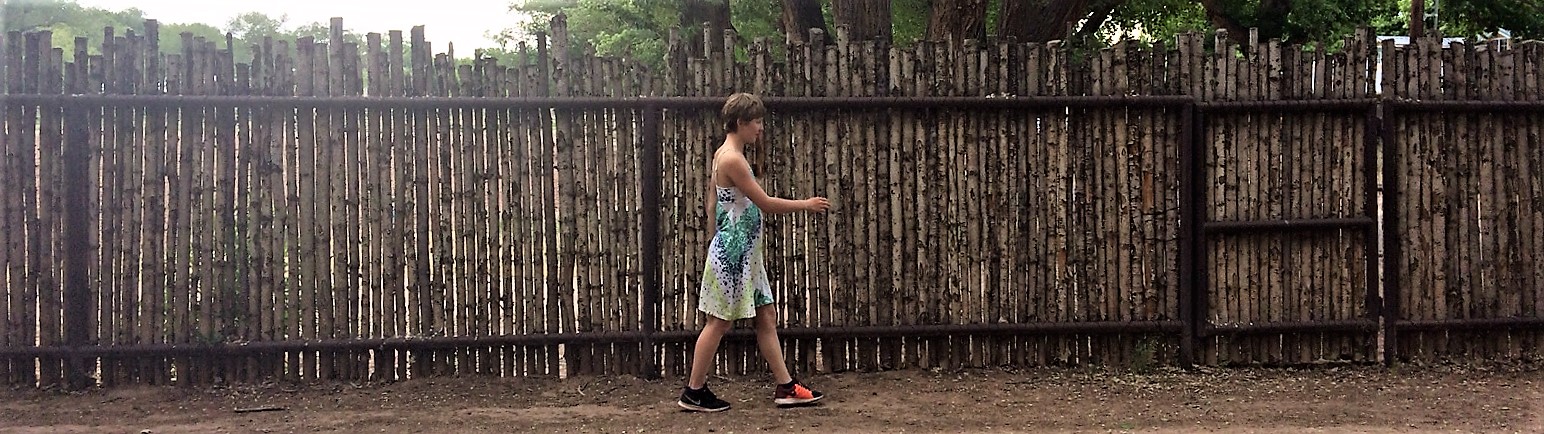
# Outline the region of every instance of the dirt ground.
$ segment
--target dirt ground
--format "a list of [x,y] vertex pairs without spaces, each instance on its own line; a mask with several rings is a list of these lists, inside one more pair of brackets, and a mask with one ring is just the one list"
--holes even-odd
[[[23,389],[0,390],[0,432],[103,433],[484,432],[743,433],[773,431],[806,432],[1133,432],[1356,433],[1457,432],[1544,433],[1544,372],[1537,366],[1443,366],[1411,367],[1344,366],[1301,369],[1164,369],[1142,374],[1070,368],[1020,370],[906,371],[813,375],[805,383],[830,394],[821,406],[781,409],[772,404],[770,382],[763,377],[713,378],[709,384],[735,408],[716,414],[684,413],[674,404],[682,379],[644,380],[627,376],[559,379],[543,378],[435,378],[384,384],[273,384],[212,388],[140,387],[72,393]],[[262,407],[283,409],[257,412],[237,412]]]

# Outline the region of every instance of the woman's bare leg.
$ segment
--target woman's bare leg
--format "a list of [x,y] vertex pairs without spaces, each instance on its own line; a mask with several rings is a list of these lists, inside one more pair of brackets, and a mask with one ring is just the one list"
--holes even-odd
[[759,349],[764,358],[768,363],[777,384],[785,384],[792,381],[786,365],[784,356],[776,330],[777,320],[777,311],[773,304],[767,304],[756,308],[757,315],[754,319],[755,333]]
[[693,389],[699,389],[705,386],[707,376],[712,370],[717,349],[722,338],[732,327],[732,322],[709,315],[707,324],[700,333],[695,344],[691,369],[688,386]]

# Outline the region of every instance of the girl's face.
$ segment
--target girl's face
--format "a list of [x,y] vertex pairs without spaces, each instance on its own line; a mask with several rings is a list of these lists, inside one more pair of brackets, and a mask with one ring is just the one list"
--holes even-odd
[[759,143],[763,130],[763,118],[759,118],[749,121],[739,121],[737,128],[736,133],[745,143]]

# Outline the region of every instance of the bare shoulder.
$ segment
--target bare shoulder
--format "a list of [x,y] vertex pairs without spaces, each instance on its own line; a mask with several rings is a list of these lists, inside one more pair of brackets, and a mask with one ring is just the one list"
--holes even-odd
[[748,162],[743,154],[735,150],[722,148],[715,152],[713,165],[720,170],[732,170],[739,171],[748,168]]

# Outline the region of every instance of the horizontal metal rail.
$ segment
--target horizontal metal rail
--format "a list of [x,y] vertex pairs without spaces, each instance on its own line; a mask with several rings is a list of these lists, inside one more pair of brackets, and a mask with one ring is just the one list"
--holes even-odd
[[1544,111],[1544,101],[1451,101],[1429,100],[1389,100],[1385,102],[1387,108],[1397,111],[1425,112],[1464,111],[1495,112],[1522,111]]
[[[724,104],[724,98],[718,97],[380,97],[350,96],[270,96],[232,95],[88,95],[0,94],[0,103],[8,105],[65,106],[208,107],[231,106],[261,106],[299,108],[390,108],[419,109],[453,107],[458,108],[522,109],[672,108],[718,109]],[[1194,103],[1192,98],[1179,96],[1075,96],[1071,97],[763,97],[763,101],[770,109],[804,108],[865,109],[911,108],[1000,109],[1046,109],[1068,107],[1177,107]]]
[[1226,115],[1230,112],[1242,112],[1246,113],[1259,112],[1328,111],[1339,111],[1361,113],[1378,104],[1379,100],[1375,99],[1328,99],[1324,100],[1282,100],[1260,101],[1228,101],[1196,102],[1197,110],[1208,112],[1225,112],[1223,113],[1207,113],[1212,116]]
[[[446,337],[268,341],[214,344],[165,344],[22,347],[0,347],[0,357],[118,357],[141,356],[232,356],[301,351],[431,350],[507,346],[528,346],[592,343],[638,343],[650,339],[655,342],[694,342],[699,330],[676,330],[647,334],[641,331],[617,332],[558,333],[479,337]],[[1179,333],[1183,325],[1179,321],[1108,321],[1104,322],[1079,322],[996,324],[874,326],[834,327],[800,327],[780,329],[779,336],[787,338],[862,338],[973,335],[1097,334],[1120,333]],[[745,339],[755,338],[752,329],[732,330],[726,338]]]
[[1303,219],[1243,221],[1207,222],[1202,225],[1203,230],[1209,233],[1242,233],[1267,231],[1276,232],[1351,229],[1364,229],[1377,223],[1374,219],[1366,217],[1356,217],[1354,218]]
[[1444,320],[1418,320],[1396,321],[1393,327],[1401,331],[1428,331],[1461,330],[1506,329],[1512,328],[1523,329],[1529,329],[1544,328],[1544,318],[1510,317],[1506,318],[1448,319]]
[[1378,321],[1367,319],[1349,320],[1302,321],[1212,325],[1205,327],[1202,336],[1212,336],[1250,334],[1294,333],[1311,332],[1347,332],[1351,331],[1370,332],[1376,331],[1379,326]]

